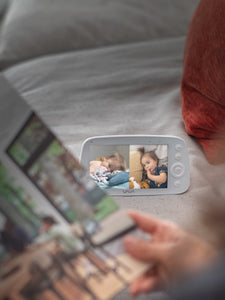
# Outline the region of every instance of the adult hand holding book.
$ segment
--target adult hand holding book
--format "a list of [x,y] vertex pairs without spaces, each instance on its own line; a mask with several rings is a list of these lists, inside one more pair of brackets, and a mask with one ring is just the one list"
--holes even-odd
[[131,283],[130,288],[131,295],[137,295],[142,292],[148,292],[158,287],[166,284],[170,284],[180,275],[184,275],[192,273],[202,269],[204,267],[216,257],[216,251],[212,246],[202,239],[189,233],[174,223],[160,220],[148,215],[140,213],[131,210],[128,214],[134,221],[139,228],[145,232],[151,234],[151,239],[148,241],[136,238],[130,235],[125,238],[124,241],[125,248],[130,255],[139,260],[149,263],[154,263],[153,267],[151,266],[148,271],[140,276]]

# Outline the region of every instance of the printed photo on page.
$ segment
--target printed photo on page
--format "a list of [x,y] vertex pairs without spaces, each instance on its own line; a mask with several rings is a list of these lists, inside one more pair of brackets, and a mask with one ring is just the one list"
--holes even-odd
[[15,300],[46,299],[56,300],[85,299],[107,300],[113,297],[128,285],[133,279],[146,270],[147,266],[131,258],[125,251],[123,247],[123,236],[129,231],[138,236],[142,236],[141,232],[137,229],[130,218],[106,192],[98,186],[90,175],[62,144],[39,117],[21,98],[10,86],[4,78],[0,75],[0,97],[6,100],[0,110],[0,215],[0,300],[7,299]]

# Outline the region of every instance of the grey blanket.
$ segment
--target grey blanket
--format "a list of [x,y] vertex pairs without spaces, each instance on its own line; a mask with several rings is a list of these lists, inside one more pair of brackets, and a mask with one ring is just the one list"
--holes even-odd
[[224,192],[224,187],[219,179],[225,166],[210,166],[207,162],[202,150],[193,138],[187,135],[182,121],[179,88],[181,77],[184,42],[184,38],[174,38],[161,40],[75,52],[38,59],[7,70],[4,74],[26,100],[40,115],[75,155],[79,157],[82,143],[88,137],[99,135],[134,134],[157,134],[162,135],[166,134],[179,136],[185,140],[188,147],[190,162],[191,184],[190,189],[182,195],[173,195],[129,198],[117,197],[117,201],[122,207],[138,209],[155,214],[163,218],[168,218],[182,223],[198,211],[199,198],[206,194],[214,195],[211,185],[218,191]]

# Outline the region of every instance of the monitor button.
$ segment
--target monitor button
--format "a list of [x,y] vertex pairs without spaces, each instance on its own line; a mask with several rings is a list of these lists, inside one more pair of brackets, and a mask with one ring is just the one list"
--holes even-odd
[[182,157],[181,152],[180,154],[179,152],[175,154],[175,159],[179,161],[183,158]]
[[177,179],[174,183],[174,185],[177,189],[178,188],[181,186],[181,182],[178,180]]
[[185,166],[181,163],[174,163],[171,167],[171,174],[175,177],[177,178],[182,177],[185,171]]
[[176,144],[175,147],[176,151],[181,151],[183,147],[182,146],[181,144]]

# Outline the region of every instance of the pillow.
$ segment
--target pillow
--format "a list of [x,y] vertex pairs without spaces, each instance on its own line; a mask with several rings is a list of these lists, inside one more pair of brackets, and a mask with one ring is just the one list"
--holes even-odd
[[221,143],[221,140],[225,137],[221,130],[223,128],[225,119],[225,17],[224,19],[225,4],[225,0],[201,0],[195,12],[190,25],[185,48],[183,73],[181,85],[181,94],[182,114],[186,130],[188,134],[194,136],[202,147],[210,163],[217,163],[217,150]]
[[187,30],[189,21],[198,0],[190,0],[186,1],[174,0],[172,1],[164,0],[68,0],[14,0],[8,12],[1,30],[0,47],[0,68],[2,69],[15,63],[39,56],[43,55],[93,47],[105,46],[115,44],[139,41],[162,37],[178,36],[185,35]]

